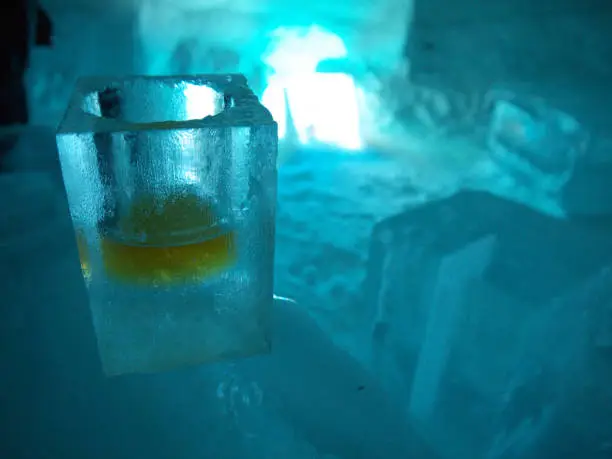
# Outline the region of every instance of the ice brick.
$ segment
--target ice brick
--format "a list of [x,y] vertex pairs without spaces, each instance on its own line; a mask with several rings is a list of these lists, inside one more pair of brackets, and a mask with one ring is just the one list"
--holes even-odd
[[546,106],[542,103],[530,101],[502,100],[497,101],[494,107],[488,138],[488,143],[494,161],[503,166],[510,174],[539,188],[543,188],[548,191],[557,192],[571,177],[577,160],[586,149],[588,137],[579,123],[570,115]]
[[79,80],[56,136],[60,160],[84,276],[86,280],[102,362],[107,375],[152,371],[263,352],[268,348],[267,317],[272,298],[277,139],[276,125],[268,111],[256,99],[243,76],[230,74],[181,77],[132,77],[119,80],[88,78]]
[[[573,391],[579,391],[580,361],[589,327],[583,309],[591,278],[612,261],[612,247],[605,229],[542,215],[524,206],[482,192],[462,192],[457,195],[410,210],[380,222],[373,231],[365,287],[366,304],[374,305],[373,362],[379,375],[425,433],[431,443],[441,445],[447,457],[503,457],[498,454],[531,448],[551,431],[554,415]],[[536,438],[524,434],[525,424],[539,428]]]

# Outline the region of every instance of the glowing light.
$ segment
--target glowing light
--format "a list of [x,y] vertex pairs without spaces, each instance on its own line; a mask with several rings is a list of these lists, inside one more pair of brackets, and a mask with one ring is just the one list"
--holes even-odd
[[195,119],[199,119],[216,114],[219,110],[219,105],[222,100],[222,98],[220,94],[212,88],[204,85],[187,84],[183,91],[186,101],[186,119],[190,120]]
[[185,178],[191,183],[198,183],[200,179],[196,171],[192,170],[188,170],[184,172],[184,174]]
[[[269,78],[268,85],[261,98],[262,102],[271,112],[278,124],[280,138],[289,141],[297,140],[301,145],[319,142],[351,150],[360,150],[363,144],[360,132],[360,120],[356,86],[353,77],[344,73],[320,73],[316,71],[318,63],[327,59],[339,59],[347,57],[347,50],[342,40],[337,36],[316,26],[305,29],[277,29],[273,35],[273,43],[271,51],[263,56],[263,61],[275,71]],[[298,139],[290,139],[292,135]]]
[[269,52],[265,53],[261,59],[278,74],[289,75],[294,74],[314,73],[319,62],[325,59],[332,59],[343,58],[347,56],[347,50],[342,40],[336,35],[316,26],[305,28],[288,28],[282,27],[275,30],[271,35],[272,40]]

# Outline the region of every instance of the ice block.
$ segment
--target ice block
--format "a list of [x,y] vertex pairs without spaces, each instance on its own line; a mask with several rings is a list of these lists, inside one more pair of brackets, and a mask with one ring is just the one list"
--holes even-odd
[[[526,206],[484,192],[462,191],[452,196],[409,209],[381,221],[373,229],[364,288],[364,304],[371,306],[372,332],[372,366],[399,406],[403,406],[429,443],[438,445],[444,457],[507,458],[499,452],[517,453],[559,433],[549,429],[549,410],[561,410],[580,391],[586,375],[583,371],[588,313],[598,325],[605,320],[602,306],[609,298],[605,287],[611,283],[597,274],[612,261],[612,244],[605,227],[543,215]],[[533,425],[533,431],[525,432],[526,424]],[[593,327],[594,337],[599,328]]]
[[57,146],[83,273],[86,280],[102,364],[107,375],[154,371],[265,352],[268,348],[267,316],[272,300],[276,179],[277,127],[269,112],[258,102],[243,76],[230,74],[181,77],[132,77],[121,79],[84,78],[78,81],[57,134]]
[[488,138],[488,144],[493,160],[518,179],[549,192],[556,193],[566,184],[571,177],[576,163],[586,150],[588,142],[587,133],[577,121],[570,115],[537,102],[528,100],[521,101],[497,100],[493,111]]

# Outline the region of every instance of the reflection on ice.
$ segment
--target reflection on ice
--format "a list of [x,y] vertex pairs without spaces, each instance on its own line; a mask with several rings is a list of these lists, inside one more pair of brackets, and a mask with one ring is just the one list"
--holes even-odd
[[215,115],[219,112],[219,103],[224,101],[219,101],[219,92],[209,86],[192,84],[185,84],[184,95],[186,99],[186,119],[197,119]]

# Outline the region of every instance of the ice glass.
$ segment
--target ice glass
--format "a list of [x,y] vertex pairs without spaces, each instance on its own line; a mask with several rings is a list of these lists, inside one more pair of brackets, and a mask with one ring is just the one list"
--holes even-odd
[[151,372],[266,352],[269,348],[267,319],[273,299],[273,270],[276,188],[277,127],[269,112],[258,101],[242,75],[203,75],[183,77],[131,77],[119,79],[87,78],[79,80],[56,136],[64,181],[104,371],[108,375],[138,372]]

